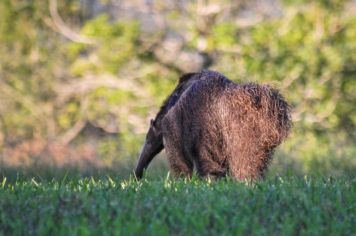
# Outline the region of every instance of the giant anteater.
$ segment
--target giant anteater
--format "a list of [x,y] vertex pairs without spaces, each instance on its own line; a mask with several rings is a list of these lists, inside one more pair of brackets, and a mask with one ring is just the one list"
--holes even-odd
[[234,83],[218,72],[204,70],[200,72],[183,75],[173,93],[166,99],[155,118],[151,123],[139,159],[135,172],[136,177],[140,179],[144,171],[156,154],[165,148],[169,161],[170,170],[176,176],[191,177],[194,167],[199,176],[215,178],[222,177],[228,174],[237,180],[248,179],[258,179],[262,177],[271,159],[274,150],[287,136],[291,128],[290,107],[279,92],[267,85],[259,85],[254,83],[240,84]]

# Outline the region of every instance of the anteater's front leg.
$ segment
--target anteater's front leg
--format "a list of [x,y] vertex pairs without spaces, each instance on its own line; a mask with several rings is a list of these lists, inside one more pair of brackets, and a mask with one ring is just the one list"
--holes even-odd
[[193,166],[192,160],[188,159],[184,154],[183,149],[183,137],[181,137],[182,133],[179,126],[175,122],[168,114],[162,123],[163,139],[164,144],[169,163],[170,170],[175,177],[184,177],[191,178],[193,171],[194,164]]
[[174,133],[174,130],[170,130],[166,132],[165,133],[165,137],[163,138],[166,152],[168,158],[170,170],[172,173],[174,177],[185,177],[190,178],[192,175],[193,169],[193,165],[192,161],[186,158],[183,153],[182,140],[177,133]]

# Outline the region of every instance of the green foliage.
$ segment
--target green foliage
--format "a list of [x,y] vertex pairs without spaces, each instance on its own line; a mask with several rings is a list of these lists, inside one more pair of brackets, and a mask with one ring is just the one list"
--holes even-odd
[[[94,73],[96,74],[106,72],[117,73],[122,66],[136,54],[135,50],[137,50],[137,38],[139,35],[139,30],[137,22],[129,22],[127,21],[110,23],[107,15],[98,15],[95,19],[87,21],[81,31],[83,35],[89,36],[95,38],[97,42],[93,47],[86,45],[75,43],[69,46],[69,53],[75,60],[71,67],[71,72],[76,76],[80,76],[87,73]],[[81,53],[87,56],[79,58]],[[97,57],[94,60],[93,57]]]
[[293,177],[275,178],[254,184],[227,180],[214,182],[195,179],[191,180],[144,180],[140,183],[133,180],[122,180],[108,176],[107,178],[66,178],[48,181],[36,179],[10,181],[6,179],[0,180],[0,235],[45,235],[49,234],[64,235],[203,235],[211,234],[218,235],[258,235],[262,234],[275,235],[353,235],[355,222],[355,179],[309,178],[297,178]]
[[[340,11],[344,9],[345,3],[350,2],[347,0],[317,0],[312,2],[319,5],[317,6],[320,6],[324,8],[326,8],[333,11]],[[306,4],[310,3],[310,1],[304,0],[285,0],[281,1],[283,2],[287,5],[295,5]]]
[[232,46],[236,44],[236,27],[234,24],[228,23],[222,23],[214,26],[212,30],[212,41],[210,46],[212,50],[218,47],[223,47],[227,48]]

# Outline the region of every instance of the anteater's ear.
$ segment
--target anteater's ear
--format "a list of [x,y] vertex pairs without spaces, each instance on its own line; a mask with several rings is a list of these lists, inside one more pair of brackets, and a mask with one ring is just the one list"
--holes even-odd
[[192,78],[193,76],[197,74],[198,73],[187,73],[183,75],[179,78],[179,83],[185,82],[186,81]]
[[155,121],[152,119],[150,121],[150,126],[154,132],[155,134],[157,131],[157,129]]

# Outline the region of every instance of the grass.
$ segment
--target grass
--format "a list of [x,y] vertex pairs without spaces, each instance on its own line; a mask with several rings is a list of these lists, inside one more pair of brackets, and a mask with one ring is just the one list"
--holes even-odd
[[134,179],[126,180],[107,176],[99,178],[66,176],[60,180],[20,179],[10,181],[3,177],[0,182],[0,235],[262,235],[356,235],[356,178],[290,177],[276,177],[254,184],[224,180],[213,182],[194,179],[190,181],[152,178],[138,182]]

